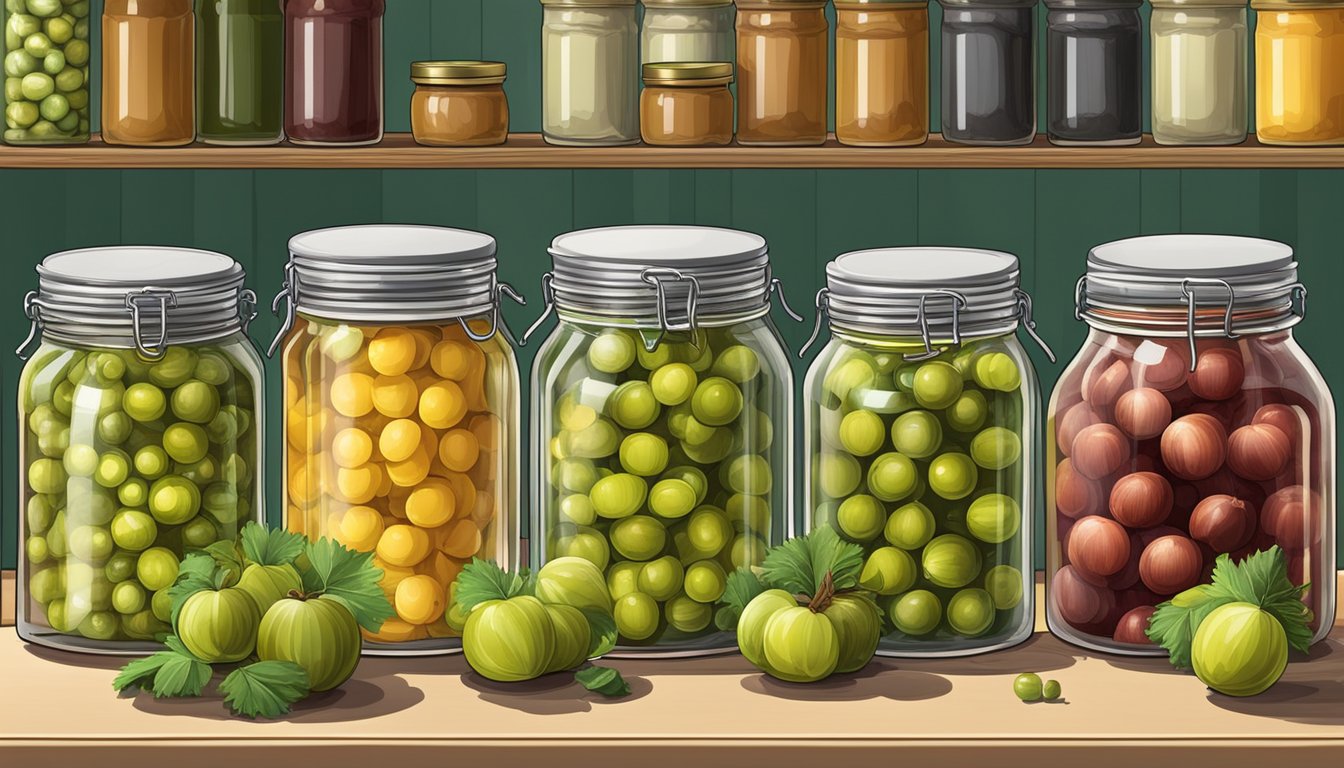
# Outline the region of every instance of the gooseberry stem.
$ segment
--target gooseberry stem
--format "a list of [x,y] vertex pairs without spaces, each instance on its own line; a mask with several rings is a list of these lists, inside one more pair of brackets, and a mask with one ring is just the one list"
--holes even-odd
[[306,601],[315,596],[304,593],[298,590],[290,590],[287,595],[288,598],[302,601]]
[[820,613],[825,611],[830,605],[836,593],[833,575],[829,570],[825,575],[816,593],[810,601],[807,606],[813,613]]

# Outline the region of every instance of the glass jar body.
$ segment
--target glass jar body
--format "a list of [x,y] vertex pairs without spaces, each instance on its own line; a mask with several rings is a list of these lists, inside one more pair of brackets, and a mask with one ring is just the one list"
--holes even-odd
[[1329,7],[1293,9],[1258,10],[1255,40],[1257,83],[1257,138],[1261,143],[1292,145],[1344,145],[1344,3]]
[[[1288,330],[1239,339],[1199,338],[1196,373],[1191,374],[1188,339],[1117,335],[1095,329],[1059,381],[1050,404],[1047,433],[1047,616],[1052,632],[1071,643],[1098,650],[1129,655],[1164,655],[1143,634],[1151,608],[1189,587],[1209,582],[1215,558],[1226,553],[1236,560],[1278,544],[1287,553],[1290,579],[1312,585],[1305,599],[1315,615],[1311,628],[1317,641],[1332,627],[1335,607],[1334,486],[1334,405],[1324,380]],[[1113,542],[1105,547],[1088,546],[1071,538],[1081,526],[1089,527],[1088,542]],[[1253,458],[1245,450],[1258,437],[1273,449]],[[1203,436],[1204,450],[1193,450],[1194,437]]]
[[1029,638],[1034,622],[1033,513],[1039,494],[1036,456],[1039,388],[1029,357],[1014,336],[973,341],[923,362],[907,362],[904,356],[924,350],[922,341],[843,334],[834,338],[813,363],[806,379],[805,455],[809,458],[805,495],[809,528],[828,526],[866,550],[861,586],[873,592],[894,630],[879,642],[879,655],[941,657],[969,655],[1009,647]]
[[734,62],[735,35],[734,30],[735,9],[731,1],[719,5],[662,7],[654,3],[646,3],[641,30],[641,63],[694,62]]
[[383,77],[383,32],[384,0],[287,0],[285,7],[285,134],[295,144],[350,146],[376,144],[382,140],[384,128]]
[[1126,145],[1139,143],[1142,133],[1142,79],[1143,27],[1138,8],[1119,5],[1113,8],[1063,8],[1050,10],[1047,15],[1047,129],[1050,140],[1057,145]]
[[534,567],[564,555],[591,559],[605,572],[616,607],[620,655],[692,656],[734,650],[734,634],[718,629],[715,615],[722,606],[724,580],[736,567],[761,564],[765,549],[788,536],[792,457],[792,378],[790,364],[774,326],[766,319],[747,320],[730,326],[669,334],[650,352],[643,343],[657,338],[658,331],[565,317],[538,352],[533,381],[533,522],[530,543]]
[[498,334],[483,342],[472,341],[459,323],[349,324],[299,315],[284,345],[287,528],[313,539],[329,537],[356,551],[375,553],[374,563],[385,572],[381,586],[397,612],[376,634],[364,631],[365,653],[380,655],[440,654],[460,650],[464,619],[454,601],[457,574],[476,556],[512,569],[518,549],[517,519],[519,388],[517,364],[512,349]]
[[1152,131],[1155,142],[1165,145],[1231,145],[1243,143],[1248,135],[1247,12],[1245,7],[1209,8],[1176,6],[1154,8],[1151,15],[1152,81]]
[[191,0],[109,0],[104,6],[101,138],[108,144],[138,146],[183,146],[195,141],[195,18]]
[[501,84],[474,85],[437,85],[417,84],[411,103],[412,133],[419,144],[431,146],[483,146],[503,144],[507,140],[509,124],[509,109],[506,94]]
[[733,141],[733,98],[727,84],[704,86],[676,86],[646,85],[641,94],[641,137],[646,144],[658,146],[726,146]]
[[197,102],[197,130],[200,140],[209,144],[236,145],[275,145],[283,140],[283,80],[284,52],[283,11],[276,0],[197,0],[196,12]]
[[31,13],[25,4],[6,3],[0,17],[4,25],[4,38],[0,53],[4,57],[5,97],[5,119],[4,143],[12,145],[85,144],[89,140],[90,98],[89,75],[90,43],[89,4],[65,5],[60,16],[43,18]]
[[613,146],[637,143],[639,139],[639,85],[638,30],[635,5],[617,7],[589,7],[545,6],[543,29],[543,136],[547,142],[559,145]]
[[1032,7],[988,8],[967,8],[945,3],[942,30],[942,133],[948,141],[965,144],[1006,146],[1028,144],[1034,139],[1036,131],[1035,68],[1035,25]]
[[216,541],[233,541],[245,523],[264,520],[263,436],[257,418],[264,412],[261,359],[243,334],[238,333],[214,343],[169,346],[163,359],[150,363],[131,350],[81,347],[46,340],[24,367],[19,391],[22,558],[19,570],[18,632],[27,641],[67,650],[109,654],[139,654],[159,649],[155,636],[170,632],[168,591],[183,557]]
[[766,2],[738,3],[737,28],[737,49],[738,143],[746,145],[814,146],[824,144],[827,134],[828,25],[823,4],[773,4]]
[[840,143],[859,146],[906,146],[922,144],[927,140],[929,125],[929,92],[928,79],[929,35],[927,6],[853,6],[843,3],[837,8],[836,49],[836,138]]

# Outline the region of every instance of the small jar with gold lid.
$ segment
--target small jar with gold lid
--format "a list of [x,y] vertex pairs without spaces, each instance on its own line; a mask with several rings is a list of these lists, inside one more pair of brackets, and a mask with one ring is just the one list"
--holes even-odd
[[658,146],[723,146],[732,143],[734,99],[728,87],[733,78],[733,65],[728,62],[645,63],[642,70],[645,87],[641,95],[640,123],[642,140],[647,144]]
[[501,62],[477,61],[428,61],[412,63],[411,76],[416,86],[411,103],[411,120],[413,136],[419,144],[431,146],[483,146],[503,144],[507,139],[509,127],[509,108],[503,85],[506,78],[506,65]]

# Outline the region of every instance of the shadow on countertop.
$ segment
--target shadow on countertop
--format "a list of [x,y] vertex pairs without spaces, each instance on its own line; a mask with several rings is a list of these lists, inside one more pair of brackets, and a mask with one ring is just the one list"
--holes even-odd
[[892,659],[875,659],[857,673],[839,674],[818,682],[798,684],[781,681],[762,673],[746,677],[740,683],[748,692],[782,699],[811,702],[861,701],[879,699],[910,702],[934,699],[952,693],[952,682],[938,675],[904,668]]
[[588,691],[575,681],[572,672],[553,673],[534,680],[514,683],[498,683],[483,677],[472,670],[462,676],[462,685],[476,692],[481,701],[533,715],[555,715],[585,713],[603,705],[627,703],[648,696],[653,690],[652,682],[642,677],[633,676],[622,671],[622,675],[632,691],[628,695],[617,698],[609,698],[597,693]]

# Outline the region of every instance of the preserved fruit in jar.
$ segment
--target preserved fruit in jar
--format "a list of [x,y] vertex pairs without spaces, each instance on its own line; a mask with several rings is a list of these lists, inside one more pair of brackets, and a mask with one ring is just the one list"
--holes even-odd
[[19,0],[9,0],[0,13],[4,26],[4,39],[0,52],[4,59],[5,97],[5,118],[4,143],[14,145],[82,144],[88,141],[90,128],[89,62],[90,58],[90,2],[62,3],[58,0],[40,0],[32,4]]

